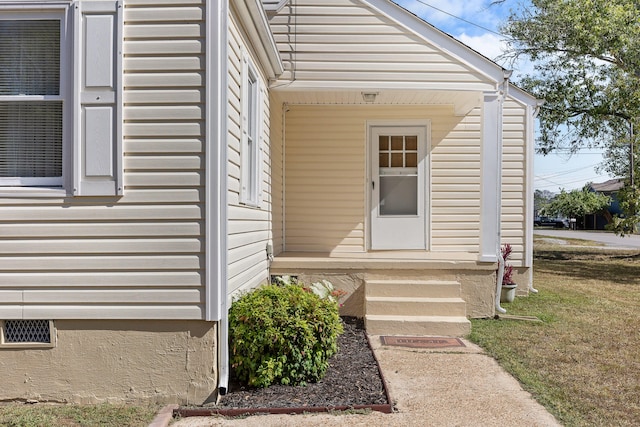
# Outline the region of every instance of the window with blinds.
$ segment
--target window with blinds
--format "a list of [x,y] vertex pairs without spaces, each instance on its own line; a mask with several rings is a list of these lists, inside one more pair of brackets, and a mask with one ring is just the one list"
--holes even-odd
[[260,204],[260,177],[261,173],[260,160],[260,121],[262,112],[260,106],[260,96],[258,75],[246,54],[243,56],[243,80],[242,97],[241,101],[242,105],[242,130],[241,153],[241,203],[258,208]]
[[61,22],[57,19],[12,20],[0,18],[0,93],[0,186],[62,186],[63,166],[63,98],[60,73],[61,65]]

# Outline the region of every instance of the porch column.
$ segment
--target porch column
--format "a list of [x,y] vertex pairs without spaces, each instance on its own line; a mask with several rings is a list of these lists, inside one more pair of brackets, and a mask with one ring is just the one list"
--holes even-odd
[[478,260],[482,262],[497,262],[497,252],[500,246],[501,196],[502,148],[502,118],[503,94],[499,91],[485,92],[483,96],[482,112],[481,165],[480,237],[480,248]]

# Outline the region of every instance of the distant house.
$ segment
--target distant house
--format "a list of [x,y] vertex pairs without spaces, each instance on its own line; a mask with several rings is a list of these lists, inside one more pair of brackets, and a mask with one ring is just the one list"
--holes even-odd
[[611,197],[611,203],[607,210],[601,213],[585,215],[584,220],[584,229],[593,230],[604,230],[608,224],[612,222],[613,217],[622,214],[622,213],[617,196],[617,192],[624,187],[624,180],[620,178],[616,178],[600,183],[593,183],[589,184],[589,190],[600,193]]
[[229,385],[227,310],[234,296],[268,281],[271,275],[293,274],[306,281],[325,278],[349,293],[342,314],[364,316],[369,332],[462,335],[470,330],[469,316],[492,316],[496,309],[496,271],[500,244],[511,243],[517,284],[526,292],[532,281],[533,177],[533,134],[537,100],[508,82],[511,73],[388,0],[309,0],[283,1],[233,0],[0,0],[0,290],[0,365],[5,386],[0,388],[0,401],[14,398],[77,402],[138,401],[197,403],[212,399]]

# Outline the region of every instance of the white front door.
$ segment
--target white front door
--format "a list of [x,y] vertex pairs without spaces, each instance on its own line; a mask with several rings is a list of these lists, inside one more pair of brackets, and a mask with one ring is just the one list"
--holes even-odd
[[370,130],[371,174],[371,249],[377,250],[396,249],[427,249],[426,191],[427,157],[427,126],[372,126]]

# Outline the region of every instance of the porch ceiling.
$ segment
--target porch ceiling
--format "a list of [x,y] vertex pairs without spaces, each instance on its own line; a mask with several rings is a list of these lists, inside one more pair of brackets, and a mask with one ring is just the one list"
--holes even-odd
[[[308,105],[444,105],[452,105],[456,115],[465,115],[472,109],[481,105],[481,92],[475,92],[400,90],[368,90],[339,91],[323,90],[314,91],[308,90],[301,91],[289,90],[277,90],[278,96],[284,102],[291,104]],[[363,98],[363,93],[376,93],[375,102],[366,102]]]

